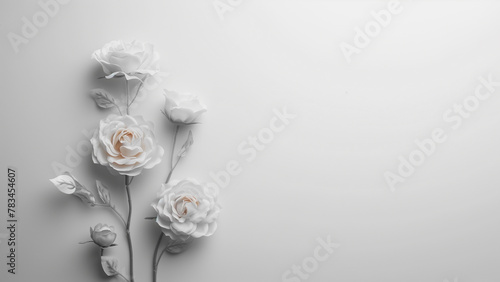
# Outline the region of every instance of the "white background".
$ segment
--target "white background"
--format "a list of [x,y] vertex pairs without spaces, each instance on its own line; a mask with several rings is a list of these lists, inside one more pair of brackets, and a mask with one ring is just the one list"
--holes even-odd
[[[55,177],[53,163],[66,164],[67,152],[87,140],[81,130],[92,131],[109,112],[98,109],[87,92],[96,87],[112,89],[111,82],[96,79],[103,73],[89,55],[107,42],[117,39],[153,42],[161,56],[161,67],[170,75],[131,112],[155,121],[157,136],[169,158],[173,128],[159,111],[163,104],[162,87],[197,94],[209,108],[201,125],[193,126],[195,144],[174,174],[174,178],[191,177],[211,182],[210,173],[222,170],[231,159],[239,162],[242,170],[220,193],[221,212],[218,231],[212,237],[201,239],[182,255],[162,257],[158,281],[282,281],[282,274],[314,253],[317,238],[330,238],[341,245],[306,281],[391,282],[494,281],[500,280],[500,148],[500,104],[499,89],[475,109],[456,131],[443,118],[444,113],[473,93],[481,75],[500,82],[500,1],[401,1],[402,11],[348,63],[339,46],[343,42],[353,44],[355,31],[373,19],[370,13],[387,8],[386,1],[308,1],[246,0],[219,19],[212,0],[128,1],[74,1],[61,6],[57,14],[15,53],[7,35],[11,32],[21,35],[22,17],[30,19],[42,9],[35,1],[7,0],[0,3],[1,109],[1,169],[14,165],[18,170],[18,275],[7,274],[5,260],[7,253],[5,237],[0,245],[1,281],[105,281],[96,246],[77,244],[88,239],[88,228],[100,222],[121,226],[109,211],[85,206],[78,199],[61,194],[47,179]],[[167,161],[135,178],[132,188],[134,209],[132,231],[135,253],[136,281],[151,281],[151,259],[159,228],[142,218],[154,215],[150,205],[167,174]],[[429,138],[434,129],[443,128],[448,139],[392,193],[383,176],[386,171],[397,172],[399,160],[418,148],[413,141]],[[236,147],[268,125],[276,110],[285,107],[297,117],[249,163]],[[124,213],[123,178],[110,176],[105,168],[94,165],[87,154],[71,172],[84,184],[93,190],[96,177],[110,186],[119,209]],[[127,265],[126,241],[122,231],[117,240],[119,246],[106,253],[118,256],[123,267]],[[6,223],[6,171],[2,175],[0,214],[1,227]],[[3,226],[0,234],[8,234]]]

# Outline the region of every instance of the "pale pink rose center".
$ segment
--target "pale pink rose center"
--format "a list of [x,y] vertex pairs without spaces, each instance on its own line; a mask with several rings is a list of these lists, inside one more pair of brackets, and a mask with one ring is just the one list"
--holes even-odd
[[116,151],[120,152],[122,156],[127,157],[133,157],[138,155],[138,154],[144,152],[141,146],[141,142],[142,134],[132,129],[127,128],[123,128],[117,130],[114,134],[112,139],[113,145]]
[[187,214],[188,212],[188,207],[193,205],[198,206],[199,202],[194,196],[190,195],[186,195],[184,196],[179,196],[176,200],[174,205],[177,213],[179,216],[183,216]]

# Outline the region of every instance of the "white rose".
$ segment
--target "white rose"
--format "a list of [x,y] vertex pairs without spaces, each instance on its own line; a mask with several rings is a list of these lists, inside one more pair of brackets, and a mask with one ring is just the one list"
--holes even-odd
[[162,157],[164,153],[163,148],[157,144],[153,130],[153,124],[144,120],[141,116],[127,116],[110,115],[105,120],[101,120],[98,128],[91,139],[93,150],[92,158],[94,162],[108,167],[122,175],[135,176],[141,173],[142,169],[149,169],[160,163]]
[[153,44],[134,41],[130,42],[118,41],[113,41],[106,44],[100,49],[96,50],[92,55],[92,58],[98,61],[101,65],[105,74],[108,79],[118,75],[119,76],[124,76],[128,79],[133,79],[137,78],[134,74],[146,74],[155,75],[159,70],[159,54],[154,51],[154,47]]
[[204,236],[211,236],[215,231],[217,227],[216,220],[220,211],[220,207],[217,203],[216,195],[210,192],[206,185],[199,184],[196,180],[189,179],[185,179],[171,184],[163,184],[158,200],[151,205],[157,213],[156,221],[165,235],[175,240],[180,240],[185,241],[191,237],[196,238]]
[[201,103],[199,99],[195,96],[189,93],[180,93],[173,91],[164,90],[165,92],[165,105],[162,111],[165,116],[172,122],[178,124],[192,124],[197,123],[200,117],[203,113],[207,111],[206,106]]

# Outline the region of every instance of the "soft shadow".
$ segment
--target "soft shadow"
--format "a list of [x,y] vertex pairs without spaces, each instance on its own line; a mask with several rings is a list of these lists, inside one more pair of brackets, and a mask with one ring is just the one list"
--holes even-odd
[[100,257],[100,248],[94,244],[92,243],[88,243],[86,244],[79,244],[80,248],[85,248],[81,252],[85,258],[85,261],[89,262],[89,266],[85,266],[88,270],[93,272],[94,273],[94,277],[98,277],[102,280],[109,278],[104,272],[102,268]]

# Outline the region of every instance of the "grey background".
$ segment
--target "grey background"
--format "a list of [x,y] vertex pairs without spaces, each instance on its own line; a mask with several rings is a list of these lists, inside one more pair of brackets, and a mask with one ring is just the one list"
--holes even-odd
[[[479,106],[458,130],[452,130],[441,115],[473,93],[479,77],[491,74],[494,80],[500,80],[500,32],[499,1],[402,1],[403,10],[348,64],[339,47],[340,42],[353,43],[354,29],[372,20],[370,13],[387,7],[385,1],[310,1],[246,0],[219,19],[211,0],[169,1],[73,1],[60,7],[60,11],[15,53],[7,37],[8,32],[21,33],[22,17],[30,19],[41,9],[36,1],[1,1],[0,45],[2,93],[0,116],[2,133],[0,167],[15,166],[18,170],[18,275],[6,274],[6,240],[0,244],[1,281],[106,281],[100,269],[96,247],[76,244],[88,239],[88,229],[101,221],[120,226],[109,211],[87,208],[76,199],[59,193],[47,179],[54,177],[53,162],[64,163],[68,151],[87,139],[81,130],[93,130],[108,113],[97,108],[87,92],[94,87],[111,87],[108,82],[95,79],[102,74],[97,63],[89,58],[92,52],[113,39],[150,41],[161,55],[162,70],[171,74],[132,111],[154,121],[159,142],[170,153],[172,128],[159,111],[163,103],[162,87],[195,93],[209,106],[202,125],[193,127],[195,143],[190,154],[179,166],[173,178],[192,177],[211,182],[209,172],[222,170],[231,159],[240,162],[242,170],[220,194],[223,209],[215,236],[197,241],[189,251],[177,256],[165,256],[161,263],[158,281],[282,281],[282,274],[314,253],[317,238],[330,237],[341,246],[312,273],[308,281],[383,281],[387,282],[496,281],[500,278],[500,205],[499,150],[500,100],[496,92]],[[134,208],[132,231],[136,263],[136,281],[151,281],[151,259],[158,228],[142,218],[154,215],[150,205],[167,173],[167,161],[135,178],[132,189]],[[406,157],[417,148],[413,141],[430,137],[435,128],[444,128],[449,139],[392,193],[385,181],[384,172],[397,170],[399,155]],[[285,107],[298,116],[250,163],[237,150],[238,145],[268,125],[274,110]],[[124,212],[122,178],[111,177],[104,168],[94,165],[87,154],[72,171],[81,182],[92,188],[96,177],[112,187],[113,199]],[[127,266],[125,239],[121,234],[116,241],[120,246],[109,252]],[[6,194],[1,188],[0,219],[4,227]],[[6,175],[2,173],[2,186],[6,187]]]

